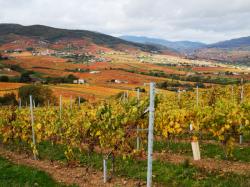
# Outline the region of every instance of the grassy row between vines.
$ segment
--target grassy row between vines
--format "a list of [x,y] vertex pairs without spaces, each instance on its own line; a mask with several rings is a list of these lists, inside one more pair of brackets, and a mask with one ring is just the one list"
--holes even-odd
[[[158,184],[161,184],[165,186],[224,186],[228,187],[243,186],[250,186],[250,176],[246,175],[242,175],[230,173],[223,173],[215,171],[209,171],[205,169],[195,167],[185,162],[181,164],[175,164],[165,161],[153,160],[153,181]],[[128,159],[124,159],[121,157],[117,156],[115,160],[115,171],[114,175],[138,180],[146,182],[147,166],[147,160]],[[65,149],[66,151],[66,146],[62,145],[53,145],[48,142],[43,142],[38,145],[39,157],[41,159],[57,161],[67,164],[67,160],[64,154]],[[98,170],[102,170],[103,159],[103,155],[99,153],[94,152],[90,154],[86,151],[80,152],[78,150],[74,150],[75,154],[75,160],[81,164],[79,165],[87,166]],[[29,149],[23,144],[20,148],[20,145],[16,145],[12,144],[7,146],[7,148],[14,151],[18,149],[27,150]],[[109,161],[108,166],[109,170],[111,167],[111,161]]]
[[[221,160],[241,161],[242,162],[250,162],[250,156],[249,158],[250,152],[250,147],[246,146],[235,146],[235,147],[233,151],[233,157],[230,158],[226,156],[223,145],[219,144],[207,143],[200,142],[199,145],[202,158],[213,158]],[[169,153],[181,154],[187,156],[193,156],[193,155],[190,142],[186,142],[162,141],[155,141],[154,144],[154,151],[160,152],[165,151]]]
[[20,165],[14,164],[4,158],[0,157],[0,187],[15,187],[22,186],[29,187],[33,186],[54,187],[66,187],[65,185],[58,183],[51,178],[48,174],[44,172],[31,167]]

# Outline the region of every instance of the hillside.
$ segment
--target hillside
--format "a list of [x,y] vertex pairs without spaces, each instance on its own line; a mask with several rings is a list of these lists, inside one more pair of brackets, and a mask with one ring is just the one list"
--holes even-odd
[[243,65],[250,66],[250,37],[245,37],[229,40],[207,45],[203,43],[199,42],[185,41],[170,41],[162,39],[145,37],[131,36],[121,36],[120,38],[128,41],[135,42],[143,44],[157,45],[164,46],[186,55],[188,58],[195,59],[201,59],[217,61],[224,63],[238,65]]
[[[0,52],[2,56],[0,63],[0,76],[4,80],[8,80],[14,82],[34,82],[59,83],[72,83],[75,78],[83,79],[89,84],[107,87],[126,88],[126,89],[140,86],[147,82],[153,81],[159,83],[171,79],[178,81],[187,81],[182,87],[189,87],[193,82],[216,83],[227,83],[231,81],[235,81],[246,72],[240,69],[236,71],[234,67],[226,66],[212,62],[196,60],[190,60],[160,44],[142,44],[125,41],[121,39],[95,32],[79,30],[74,30],[58,29],[50,27],[38,25],[30,26],[24,26],[12,24],[1,24],[0,31],[1,44],[0,45]],[[154,49],[161,50],[159,55]],[[226,70],[232,74],[225,74]],[[152,53],[145,52],[146,49]],[[24,75],[24,80],[20,78]],[[211,58],[215,57],[212,54]]]
[[229,49],[235,48],[239,48],[250,47],[250,36],[246,37],[243,37],[229,40],[223,41],[206,46],[209,48],[231,48]]
[[119,38],[114,37],[104,34],[96,32],[84,30],[71,30],[55,28],[41,25],[24,26],[16,24],[0,24],[0,44],[4,44],[8,43],[13,42],[18,39],[25,37],[25,39],[39,40],[45,42],[52,44],[61,40],[68,40],[77,39],[86,41],[93,44],[110,48],[115,49],[133,49],[145,51],[157,51],[161,50],[158,47],[151,45],[140,44],[126,41]]
[[223,63],[227,63],[232,64],[250,66],[250,37],[243,37],[241,38],[240,38],[224,41],[209,45],[205,48],[200,49],[196,50],[194,54],[193,55],[194,58],[212,60],[219,61]]

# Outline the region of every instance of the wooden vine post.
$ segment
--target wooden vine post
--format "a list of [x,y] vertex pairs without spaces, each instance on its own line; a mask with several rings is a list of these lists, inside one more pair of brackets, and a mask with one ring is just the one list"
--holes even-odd
[[[193,155],[193,159],[196,160],[200,160],[201,158],[200,154],[199,143],[197,139],[193,139],[193,137],[192,138],[191,144]],[[196,106],[199,107],[199,88],[197,84],[196,91]],[[192,124],[190,124],[190,125],[190,131],[193,136],[193,128]]]

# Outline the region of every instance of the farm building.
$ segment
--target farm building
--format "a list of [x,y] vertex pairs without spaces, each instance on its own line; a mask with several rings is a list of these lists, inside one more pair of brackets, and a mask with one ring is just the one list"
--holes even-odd
[[83,79],[76,79],[78,80],[73,80],[73,83],[76,84],[83,84],[87,82]]
[[96,74],[101,72],[99,71],[91,71],[88,73],[92,74]]
[[123,80],[113,79],[112,78],[111,82],[119,84],[124,83],[128,84],[127,83],[129,82]]

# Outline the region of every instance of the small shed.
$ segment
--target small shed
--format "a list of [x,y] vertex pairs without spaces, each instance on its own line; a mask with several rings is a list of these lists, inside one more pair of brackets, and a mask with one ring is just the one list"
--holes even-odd
[[73,84],[83,84],[87,82],[83,79],[76,79],[78,80],[73,80]]
[[83,79],[78,79],[78,84],[83,84],[87,82]]

